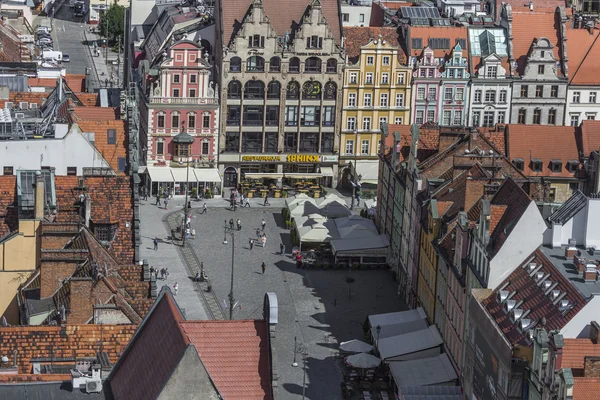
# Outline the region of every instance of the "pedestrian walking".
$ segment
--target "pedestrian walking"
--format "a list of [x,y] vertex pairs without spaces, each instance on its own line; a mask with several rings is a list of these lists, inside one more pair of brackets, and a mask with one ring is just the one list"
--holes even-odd
[[150,268],[150,272],[151,278],[154,274],[155,270],[153,266],[151,266]]
[[148,192],[146,187],[143,187],[142,194],[144,202],[145,201],[147,201],[148,196]]
[[260,229],[257,228],[256,231],[256,235],[259,240],[261,236]]
[[249,239],[249,247],[251,251],[253,249],[254,241],[253,239]]
[[251,208],[250,204],[249,199],[247,196],[245,199],[245,205],[243,206],[250,208]]
[[235,228],[234,227],[234,221],[232,217],[229,221],[230,230],[231,229]]
[[263,206],[267,206],[268,204],[270,207],[270,203],[268,201],[268,193],[265,193],[265,196]]
[[285,246],[282,242],[280,245],[280,252],[281,256],[284,256],[285,254]]
[[168,210],[168,205],[169,199],[168,197],[164,199],[164,209],[167,210]]
[[164,280],[165,274],[165,268],[162,268],[160,271],[160,279],[163,280]]
[[158,249],[158,239],[156,236],[153,241],[154,247],[154,251],[157,251]]
[[161,205],[160,199],[160,195],[158,193],[156,196],[156,201],[155,205],[160,207]]
[[237,230],[240,231],[242,226],[241,225],[241,220],[238,218],[236,222],[237,224]]
[[169,274],[168,268],[165,268],[165,279],[168,278]]
[[174,291],[174,295],[177,295],[178,289],[178,283],[176,282],[173,286]]
[[264,217],[261,222],[262,231],[264,231],[266,224],[265,219],[264,221]]
[[205,202],[203,205],[202,212],[199,213],[201,214],[203,214],[207,213],[207,207]]
[[262,272],[262,274],[264,274],[266,270],[266,265],[264,261],[261,266]]

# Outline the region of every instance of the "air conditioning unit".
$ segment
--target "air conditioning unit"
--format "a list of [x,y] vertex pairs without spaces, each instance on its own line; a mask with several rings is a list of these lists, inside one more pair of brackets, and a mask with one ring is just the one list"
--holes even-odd
[[25,117],[24,113],[15,113],[15,118],[18,119],[23,119]]
[[85,384],[85,389],[86,393],[100,393],[102,390],[102,384],[101,379],[96,379],[94,380],[88,380]]
[[38,104],[36,103],[30,103],[29,105],[30,109],[36,109],[38,108]]
[[13,102],[6,102],[5,105],[5,109],[12,109],[13,107]]

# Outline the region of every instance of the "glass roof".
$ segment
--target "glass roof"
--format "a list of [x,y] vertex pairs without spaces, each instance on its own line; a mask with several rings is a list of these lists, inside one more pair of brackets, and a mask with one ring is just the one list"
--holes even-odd
[[494,53],[502,57],[507,55],[507,42],[504,29],[499,28],[471,28],[469,31],[469,42],[472,56],[482,56],[484,57]]

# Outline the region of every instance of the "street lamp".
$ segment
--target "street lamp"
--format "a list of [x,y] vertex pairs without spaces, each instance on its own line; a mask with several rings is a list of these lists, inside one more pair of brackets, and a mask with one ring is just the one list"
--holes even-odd
[[356,194],[357,177],[356,172],[357,153],[358,145],[358,131],[354,129],[355,139],[355,145],[353,149],[354,155],[354,170],[352,182],[353,189],[351,203],[351,211],[352,209],[353,211]]
[[231,235],[232,243],[231,271],[231,277],[229,299],[229,319],[233,321],[233,310],[235,302],[234,297],[234,256],[235,242],[234,229],[227,226],[227,219],[224,222],[224,239],[223,244],[228,244],[227,240],[227,236],[228,232]]

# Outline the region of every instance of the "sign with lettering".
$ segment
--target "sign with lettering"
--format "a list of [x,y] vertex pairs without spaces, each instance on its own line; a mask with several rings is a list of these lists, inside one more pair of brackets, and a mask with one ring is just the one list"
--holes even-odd
[[338,155],[325,155],[323,156],[322,157],[322,162],[338,162],[339,158],[338,159]]
[[281,161],[281,157],[277,155],[268,156],[256,155],[245,155],[247,156],[242,156],[242,161],[255,162],[279,162]]
[[294,154],[291,154],[287,156],[287,162],[294,163],[319,163],[321,158],[317,155]]

